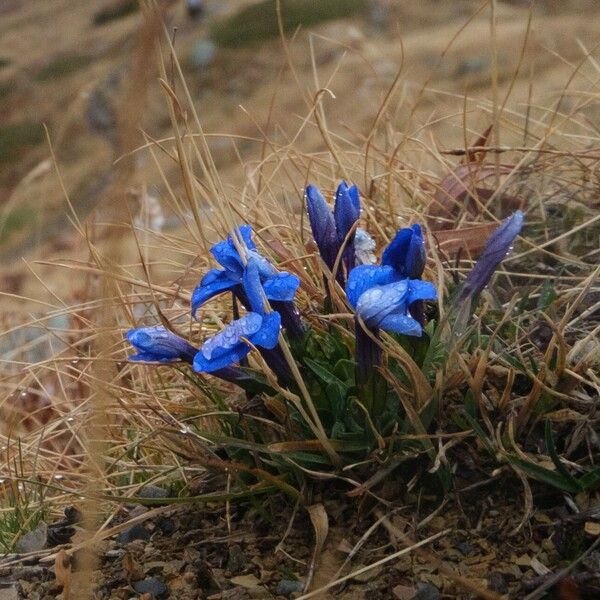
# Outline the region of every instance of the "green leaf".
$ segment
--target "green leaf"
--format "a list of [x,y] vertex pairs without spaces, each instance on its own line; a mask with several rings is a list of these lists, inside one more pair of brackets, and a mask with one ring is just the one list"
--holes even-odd
[[555,289],[555,284],[553,280],[548,279],[544,282],[537,304],[537,309],[541,311],[545,311],[558,297]]
[[541,481],[561,490],[572,493],[579,493],[582,489],[578,481],[575,486],[570,480],[566,478],[560,473],[550,470],[511,454],[506,454],[506,459],[513,465],[519,468],[526,474],[537,480]]
[[556,449],[552,433],[551,423],[548,419],[545,423],[545,443],[550,457],[555,466],[557,471],[575,488],[579,487],[579,491],[583,491],[577,479],[571,475],[561,461]]
[[354,361],[346,359],[340,359],[334,366],[333,373],[348,386],[352,387],[355,383],[355,370],[356,366]]
[[336,421],[343,421],[347,410],[347,402],[346,398],[347,390],[343,385],[335,382],[327,385],[326,392],[328,400],[329,400],[332,412]]
[[304,361],[305,363],[321,381],[328,385],[331,384],[336,384],[344,387],[344,382],[339,379],[332,371],[324,367],[316,361],[310,358],[305,358]]
[[578,479],[579,485],[581,485],[584,490],[594,489],[600,485],[600,466],[587,473],[582,476]]
[[493,456],[495,455],[495,451],[493,446],[489,438],[483,429],[474,417],[467,412],[463,412],[462,415],[466,421],[468,425],[480,439],[490,454]]

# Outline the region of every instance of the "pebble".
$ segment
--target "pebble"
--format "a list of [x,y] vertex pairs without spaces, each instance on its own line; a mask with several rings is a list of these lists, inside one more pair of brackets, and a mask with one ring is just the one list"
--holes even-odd
[[13,586],[5,588],[0,588],[0,600],[19,600],[19,596],[16,587]]
[[238,574],[242,572],[247,564],[248,560],[245,554],[239,545],[235,544],[229,548],[228,559],[227,563],[226,568],[231,574]]
[[475,552],[475,548],[470,544],[467,542],[462,542],[456,543],[455,548],[465,556],[469,556]]
[[46,544],[48,536],[48,528],[46,523],[42,522],[34,529],[19,538],[15,545],[15,548],[18,553],[24,554],[41,550]]
[[297,592],[302,592],[304,588],[304,582],[300,581],[289,580],[283,579],[278,584],[276,588],[276,594],[279,595],[289,596],[290,595]]
[[155,598],[160,598],[166,596],[168,593],[168,588],[162,581],[154,577],[149,577],[133,584],[134,590],[139,594],[151,594]]
[[501,573],[497,572],[492,572],[488,577],[487,581],[490,589],[491,590],[500,594],[507,594],[509,590],[509,587],[505,577]]
[[146,541],[150,539],[150,534],[143,524],[136,524],[125,530],[118,535],[117,540],[120,544],[128,544],[136,540],[142,540]]
[[160,499],[165,498],[169,495],[166,489],[155,485],[150,484],[145,486],[140,489],[138,495],[140,498],[155,499]]
[[442,598],[441,594],[438,588],[428,583],[420,583],[416,585],[418,590],[411,600],[441,600]]

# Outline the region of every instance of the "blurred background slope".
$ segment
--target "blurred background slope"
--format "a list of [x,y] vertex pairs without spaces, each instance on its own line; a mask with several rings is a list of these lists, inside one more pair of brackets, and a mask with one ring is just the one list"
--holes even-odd
[[[410,118],[422,122],[442,150],[464,145],[464,130],[444,117],[462,112],[466,96],[488,119],[475,115],[468,128],[481,132],[488,124],[492,64],[487,6],[453,39],[481,4],[470,0],[405,2],[389,0],[288,0],[283,3],[283,21],[289,39],[300,26],[290,50],[297,72],[286,71],[273,1],[213,0],[190,2],[162,1],[161,5],[197,109],[206,131],[238,137],[212,137],[211,148],[224,183],[235,187],[245,178],[244,160],[260,157],[261,135],[256,123],[265,124],[272,103],[271,121],[272,140],[285,143],[298,127],[308,107],[296,81],[313,90],[312,56],[319,72],[320,85],[329,87],[336,97],[326,101],[327,117],[359,138],[368,132],[377,109],[402,64],[400,99],[393,125],[401,132]],[[129,150],[155,139],[172,135],[164,94],[157,82],[156,59],[138,44],[143,18],[136,0],[46,0],[42,2],[3,0],[0,7],[0,282],[2,291],[32,299],[58,290],[65,295],[72,284],[67,274],[37,265],[35,278],[23,259],[85,255],[85,244],[71,225],[65,196],[53,165],[42,124],[46,124],[70,202],[80,220],[111,218],[101,211],[110,204],[111,188],[124,148],[120,123],[131,116]],[[560,96],[561,107],[567,109],[572,99],[563,91],[574,71],[581,78],[596,79],[599,72],[577,66],[598,41],[597,1],[588,0],[536,2],[528,42],[521,57],[530,9],[528,1],[497,2],[497,75],[501,95],[512,84],[511,107],[531,101],[547,105]],[[138,152],[131,160],[127,190],[130,214],[152,216],[163,228],[175,225],[161,199],[166,190],[148,153]],[[310,153],[324,149],[320,132],[313,126],[306,128],[297,146]],[[597,133],[599,105],[587,102],[579,118]],[[165,160],[163,171],[177,194],[180,189],[177,165]],[[428,85],[414,114],[405,114],[403,101],[417,96],[425,81]],[[22,299],[4,297],[3,306],[30,314],[31,307]],[[143,88],[132,92],[131,82],[136,70],[145,69]],[[513,76],[521,58],[521,68],[514,83]]]

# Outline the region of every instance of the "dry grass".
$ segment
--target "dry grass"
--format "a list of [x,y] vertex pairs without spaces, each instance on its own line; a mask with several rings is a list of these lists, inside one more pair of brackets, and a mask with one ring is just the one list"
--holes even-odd
[[[100,501],[111,499],[110,509],[151,481],[174,491],[214,490],[213,475],[223,466],[252,474],[264,487],[288,485],[262,469],[221,462],[214,450],[224,442],[215,424],[226,415],[236,418],[244,400],[239,393],[203,376],[195,383],[178,370],[127,364],[122,332],[134,325],[166,322],[197,344],[231,315],[223,305],[203,310],[199,323],[189,320],[190,292],[209,263],[208,245],[243,221],[254,225],[260,248],[303,280],[298,301],[316,331],[331,325],[347,333],[348,310],[340,293],[336,314],[326,323],[315,310],[324,292],[303,209],[302,188],[310,180],[331,194],[340,178],[358,182],[365,200],[363,220],[382,248],[400,223],[429,222],[429,278],[439,286],[441,317],[451,309],[448,293],[472,260],[435,243],[437,228],[458,229],[494,222],[518,204],[526,211],[527,228],[515,252],[504,264],[495,295],[486,295],[476,323],[458,340],[442,339],[451,348],[445,360],[432,362],[430,378],[415,379],[403,394],[417,414],[433,402],[444,426],[466,396],[481,416],[480,430],[466,432],[497,454],[502,469],[530,475],[527,464],[546,468],[549,460],[527,447],[527,432],[533,436],[539,415],[572,428],[562,450],[569,468],[598,461],[593,439],[594,393],[598,394],[598,252],[600,233],[597,196],[599,164],[597,95],[600,78],[597,51],[583,40],[577,50],[558,48],[544,54],[547,74],[559,68],[568,76],[549,85],[519,74],[531,72],[538,32],[566,26],[549,15],[535,17],[530,31],[520,11],[520,28],[508,26],[512,9],[504,6],[496,30],[497,44],[521,44],[525,50],[498,67],[495,98],[461,91],[475,85],[469,78],[448,89],[437,75],[440,64],[470,54],[489,24],[489,10],[465,25],[473,37],[452,39],[442,27],[428,52],[443,57],[428,81],[414,77],[411,67],[420,38],[415,34],[406,36],[403,61],[388,55],[399,76],[378,79],[372,62],[378,42],[362,43],[357,51],[320,38],[299,36],[285,41],[278,82],[248,98],[241,125],[232,136],[222,132],[223,113],[215,109],[209,124],[196,111],[194,95],[171,53],[169,37],[160,34],[159,81],[173,133],[157,141],[151,133],[133,142],[135,125],[121,117],[132,155],[146,160],[142,169],[127,161],[110,192],[117,205],[102,204],[94,227],[78,223],[77,258],[48,260],[30,266],[38,291],[23,310],[18,306],[28,294],[1,292],[14,309],[2,314],[4,354],[1,370],[2,456],[3,489],[8,494],[18,453],[22,486],[46,485],[44,501],[53,511],[84,493],[94,514]],[[127,190],[150,181],[161,185],[165,213],[177,220],[177,226],[157,231],[142,223],[132,226]],[[489,178],[464,181],[472,202],[447,195],[444,215],[432,214],[432,198],[443,198],[467,147],[476,144],[468,155],[496,169]],[[449,429],[431,438],[432,463],[443,464],[455,441]],[[214,147],[230,146],[238,163],[220,170]],[[358,65],[366,65],[375,82],[356,89]],[[36,346],[52,345],[42,361],[31,362]],[[483,350],[473,343],[473,336],[498,341]],[[18,336],[34,327],[43,334],[27,342]],[[374,484],[368,479],[349,483],[361,493]],[[277,421],[271,413],[273,440],[282,441]],[[389,354],[399,356],[403,349],[386,338]],[[493,127],[491,140],[476,141],[489,124]],[[572,16],[583,36],[594,29]],[[332,62],[321,60],[326,48],[335,50]],[[258,370],[265,368],[256,355],[250,361]],[[142,46],[154,39],[148,32],[139,39]],[[310,398],[296,400],[310,412]],[[360,114],[351,119],[356,103],[362,104]],[[344,472],[331,475],[349,484]],[[519,392],[518,379],[531,383]],[[122,117],[132,114],[126,101]],[[28,190],[45,184],[34,180]],[[26,316],[34,306],[37,318]]]

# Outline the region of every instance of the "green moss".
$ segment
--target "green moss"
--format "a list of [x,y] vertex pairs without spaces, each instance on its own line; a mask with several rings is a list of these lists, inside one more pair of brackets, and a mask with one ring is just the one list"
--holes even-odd
[[92,22],[94,26],[100,26],[125,17],[139,10],[138,0],[126,0],[114,3],[107,7],[97,12],[93,17]]
[[15,123],[0,126],[0,165],[3,163],[12,163],[18,160],[23,150],[40,144],[44,138],[44,131],[41,123],[27,122]]
[[[232,16],[213,25],[211,29],[211,37],[219,45],[223,47],[238,47],[250,45],[277,36],[279,31],[275,0],[264,0],[261,2],[248,6]],[[283,26],[286,32],[294,31],[299,25],[306,26],[328,20],[344,17],[362,10],[367,6],[367,0],[281,0],[281,7]]]
[[53,80],[62,77],[66,76],[87,66],[92,62],[94,57],[90,55],[83,54],[81,55],[70,55],[60,57],[41,68],[35,76],[36,80],[41,82]]

